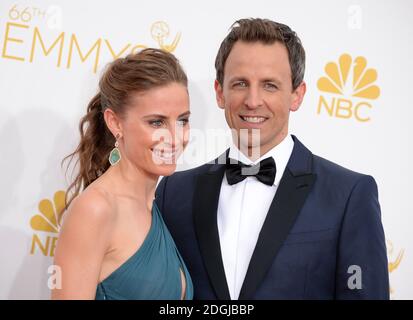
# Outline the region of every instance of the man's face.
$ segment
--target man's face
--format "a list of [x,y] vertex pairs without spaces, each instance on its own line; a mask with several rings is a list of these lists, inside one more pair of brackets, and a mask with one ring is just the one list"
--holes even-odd
[[[281,142],[288,133],[289,112],[298,110],[305,93],[305,85],[304,81],[296,90],[292,90],[292,80],[287,48],[281,43],[265,44],[258,42],[250,43],[238,40],[234,45],[226,61],[224,71],[224,79],[222,87],[216,80],[215,85],[217,100],[219,107],[225,110],[226,121],[231,129],[235,129],[239,137],[241,129],[248,130],[248,141],[241,141],[241,147],[245,148],[247,143],[249,148],[259,146],[260,155],[262,155]],[[260,139],[258,144],[252,145],[251,137],[252,129],[258,129],[260,133]]]

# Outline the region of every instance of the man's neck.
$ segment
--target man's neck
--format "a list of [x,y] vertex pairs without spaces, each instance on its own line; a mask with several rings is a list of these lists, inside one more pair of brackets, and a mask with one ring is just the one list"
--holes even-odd
[[264,145],[251,146],[246,144],[244,144],[239,141],[234,141],[233,139],[233,144],[242,154],[244,156],[250,160],[250,161],[254,162],[266,154],[271,150],[276,147],[280,144],[285,140],[285,138],[289,137],[288,133],[281,138],[270,144]]

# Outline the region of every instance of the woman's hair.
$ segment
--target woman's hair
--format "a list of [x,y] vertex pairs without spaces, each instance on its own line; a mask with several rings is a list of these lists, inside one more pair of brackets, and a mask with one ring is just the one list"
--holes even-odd
[[80,136],[80,141],[75,151],[63,159],[62,164],[69,159],[68,168],[75,157],[78,168],[78,173],[68,188],[66,194],[66,208],[70,205],[71,201],[83,190],[109,168],[108,157],[115,144],[115,138],[106,126],[103,113],[108,108],[112,109],[120,118],[124,115],[131,97],[133,93],[146,91],[150,89],[167,85],[171,83],[179,83],[187,87],[187,77],[178,60],[170,53],[157,49],[149,48],[113,61],[106,68],[99,82],[99,91],[88,104],[86,114],[81,118],[79,126]]

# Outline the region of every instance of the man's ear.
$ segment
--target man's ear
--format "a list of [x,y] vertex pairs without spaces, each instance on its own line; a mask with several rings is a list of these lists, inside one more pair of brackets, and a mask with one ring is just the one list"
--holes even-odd
[[297,111],[301,105],[302,102],[305,94],[306,92],[306,84],[303,80],[298,87],[293,91],[293,100],[290,109],[290,111]]
[[107,126],[115,138],[118,135],[123,136],[123,131],[121,123],[118,116],[116,114],[112,109],[108,108],[106,108],[104,112],[104,119]]
[[214,88],[216,93],[216,100],[219,108],[224,109],[225,107],[225,100],[223,94],[223,90],[221,84],[217,81],[219,80],[215,80],[214,84]]

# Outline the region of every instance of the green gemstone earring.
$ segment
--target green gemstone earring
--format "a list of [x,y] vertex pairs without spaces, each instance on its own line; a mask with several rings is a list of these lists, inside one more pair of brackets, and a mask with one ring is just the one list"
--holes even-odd
[[111,150],[109,157],[109,161],[112,166],[116,165],[121,159],[121,156],[120,151],[118,148],[119,144],[118,142],[118,138],[119,134],[117,134],[116,137],[115,147]]

